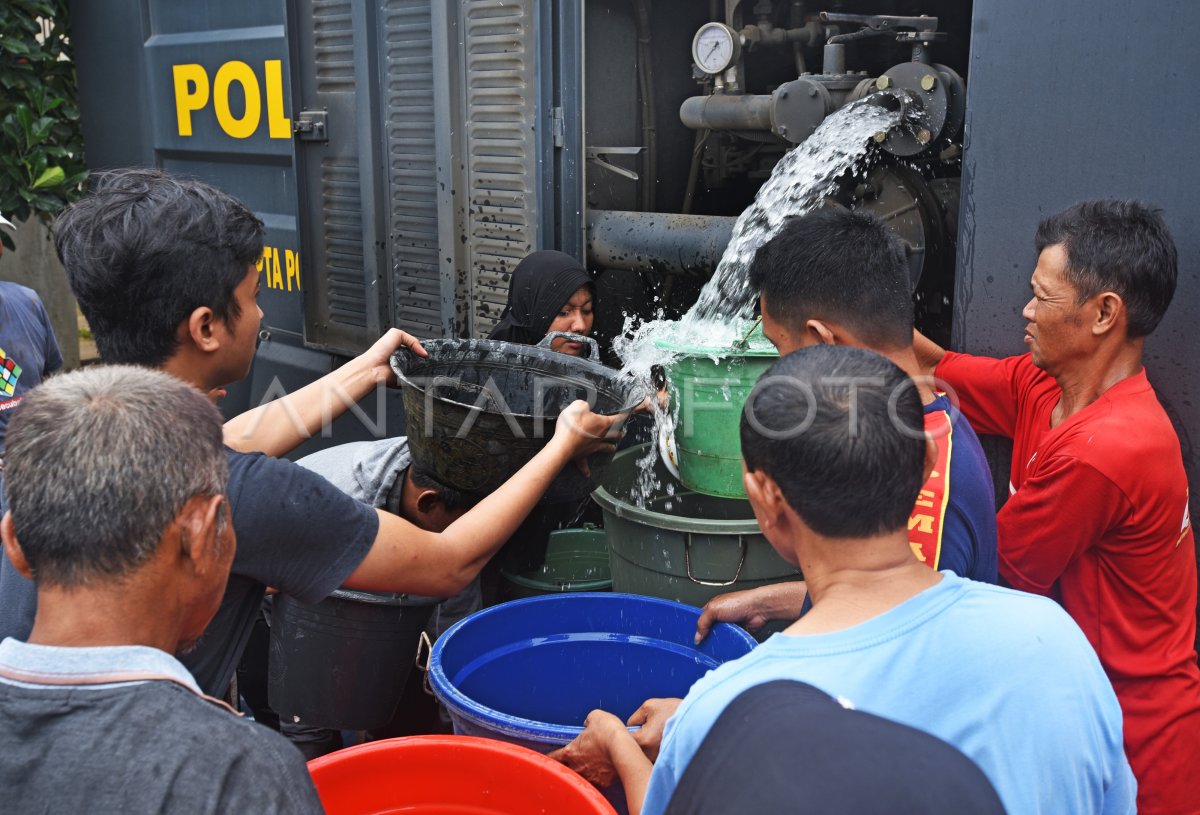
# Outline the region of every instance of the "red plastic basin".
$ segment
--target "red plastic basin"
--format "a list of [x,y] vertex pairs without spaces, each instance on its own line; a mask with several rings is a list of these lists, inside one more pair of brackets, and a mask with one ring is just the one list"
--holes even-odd
[[430,735],[381,740],[341,750],[309,762],[308,767],[327,815],[391,815],[396,812],[417,815],[519,815],[577,813],[581,815],[614,815],[615,810],[595,788],[577,774],[557,762],[521,746],[479,737]]

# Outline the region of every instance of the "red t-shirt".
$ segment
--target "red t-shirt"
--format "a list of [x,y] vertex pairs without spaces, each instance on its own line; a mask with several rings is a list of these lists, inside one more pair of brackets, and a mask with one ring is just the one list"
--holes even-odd
[[1015,588],[1056,597],[1084,631],[1111,680],[1123,710],[1126,752],[1138,782],[1139,813],[1200,813],[1200,676],[1195,649],[1197,578],[1194,541],[1188,511],[1188,488],[1178,438],[1143,371],[1112,386],[1095,402],[1052,429],[1050,416],[1062,393],[1054,379],[1032,364],[1029,354],[1000,360],[948,352],[935,373],[956,391],[966,417],[978,433],[1010,437],[1014,443],[1008,501],[998,514],[999,572]]

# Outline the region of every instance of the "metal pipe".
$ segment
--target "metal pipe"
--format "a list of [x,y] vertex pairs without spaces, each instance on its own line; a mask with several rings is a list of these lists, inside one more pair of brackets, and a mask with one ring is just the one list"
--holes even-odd
[[838,43],[825,44],[823,51],[823,73],[828,76],[843,75],[846,73],[845,64],[845,45]]
[[701,172],[702,157],[705,149],[705,143],[710,133],[708,129],[697,130],[688,174],[688,178],[681,210],[682,214],[691,214],[696,190]]
[[641,110],[642,143],[645,148],[642,155],[641,204],[643,210],[652,211],[656,209],[657,168],[657,144],[656,140],[655,93],[653,74],[650,12],[647,0],[637,0],[635,8],[637,36],[637,70]]
[[587,257],[589,266],[700,276],[708,276],[715,268],[731,236],[736,217],[690,215],[620,211],[589,210],[587,221]]
[[680,118],[685,126],[695,129],[730,130],[771,130],[773,101],[770,95],[714,95],[691,97],[685,100],[680,109]]

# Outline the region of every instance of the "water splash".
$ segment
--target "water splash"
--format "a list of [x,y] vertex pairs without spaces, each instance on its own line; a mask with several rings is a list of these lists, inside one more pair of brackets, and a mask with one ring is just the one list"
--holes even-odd
[[[748,279],[748,270],[757,250],[773,236],[788,218],[814,211],[837,188],[837,179],[848,172],[857,173],[864,169],[875,144],[873,136],[899,126],[903,112],[886,109],[868,99],[851,103],[828,116],[810,137],[783,156],[748,208],[738,217],[729,243],[712,277],[704,286],[695,305],[678,321],[664,320],[660,309],[656,319],[640,323],[628,314],[622,331],[613,341],[613,350],[622,361],[622,372],[650,384],[650,372],[655,365],[667,369],[685,353],[707,355],[715,362],[727,356],[736,343],[744,339],[752,318],[757,296]],[[666,410],[657,405],[654,412],[654,440],[646,456],[638,462],[639,470],[629,500],[640,507],[674,483],[660,476],[658,437],[673,433],[678,419],[679,404],[672,403]]]
[[683,319],[704,322],[729,317],[746,319],[753,313],[755,297],[747,276],[748,269],[759,247],[772,237],[787,218],[804,214],[818,207],[826,196],[835,191],[837,177],[860,169],[874,145],[873,135],[890,130],[900,123],[902,112],[885,109],[869,98],[846,105],[827,117],[811,136],[789,152],[780,160],[752,203],[736,221],[730,241],[712,277],[704,287],[697,302]]

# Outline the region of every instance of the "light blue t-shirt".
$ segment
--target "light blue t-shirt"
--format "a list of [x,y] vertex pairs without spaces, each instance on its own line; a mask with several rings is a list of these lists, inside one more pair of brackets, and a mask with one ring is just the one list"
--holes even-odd
[[967,580],[946,571],[939,583],[884,614],[844,631],[810,636],[775,635],[747,655],[711,671],[693,686],[674,717],[669,721],[645,799],[644,815],[663,814],[675,787],[703,738],[726,706],[747,688],[778,679],[801,680],[852,702],[855,707],[928,732],[957,747],[980,766],[1012,815],[1117,814],[1135,813],[1136,784],[1123,750],[1122,714],[1110,684],[1083,633],[1057,604],[1044,598]]

